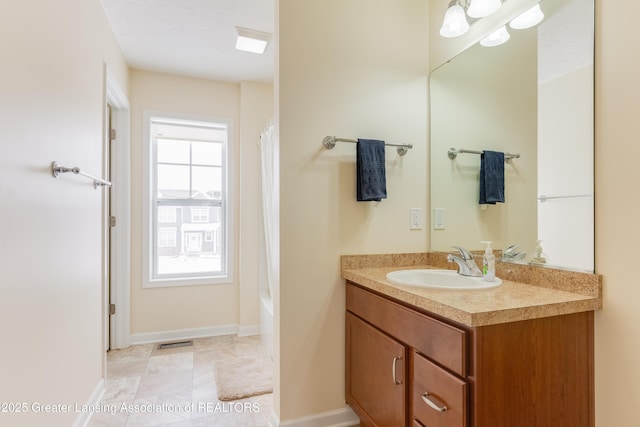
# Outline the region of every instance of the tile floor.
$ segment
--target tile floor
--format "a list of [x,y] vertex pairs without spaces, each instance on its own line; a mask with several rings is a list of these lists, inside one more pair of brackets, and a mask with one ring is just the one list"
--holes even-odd
[[216,392],[214,362],[221,358],[261,351],[260,337],[240,337],[229,335],[194,340],[193,346],[170,349],[157,350],[157,344],[135,345],[127,349],[110,351],[107,356],[107,372],[106,391],[101,403],[92,409],[93,415],[88,427],[203,427],[207,426],[234,427],[260,427],[267,426],[272,407],[272,393],[240,400],[224,402],[218,400]]

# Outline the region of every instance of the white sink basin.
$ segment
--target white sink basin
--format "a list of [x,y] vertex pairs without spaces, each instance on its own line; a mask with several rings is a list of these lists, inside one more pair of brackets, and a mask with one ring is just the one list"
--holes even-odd
[[410,269],[408,270],[399,270],[388,273],[386,277],[389,282],[396,284],[416,287],[440,289],[459,290],[486,289],[500,286],[502,282],[498,277],[492,282],[485,281],[480,277],[475,277],[463,276],[452,270],[422,269]]

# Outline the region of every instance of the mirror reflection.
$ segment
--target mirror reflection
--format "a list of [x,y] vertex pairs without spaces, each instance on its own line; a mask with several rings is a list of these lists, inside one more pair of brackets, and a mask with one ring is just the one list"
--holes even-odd
[[[476,44],[433,72],[430,81],[431,113],[431,201],[433,222],[431,250],[449,251],[452,244],[480,251],[481,241],[492,240],[494,248],[504,250],[513,245],[519,245],[511,254],[510,261],[535,263],[577,270],[594,271],[593,176],[593,0],[547,0],[539,5],[546,18],[537,26],[522,30],[509,29],[509,42],[491,48]],[[485,150],[520,155],[504,163],[504,203],[479,204],[481,154]],[[452,148],[471,152],[448,155]]]

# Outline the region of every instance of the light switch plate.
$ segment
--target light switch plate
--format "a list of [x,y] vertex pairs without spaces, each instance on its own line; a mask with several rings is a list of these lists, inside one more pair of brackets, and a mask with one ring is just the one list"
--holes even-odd
[[417,230],[422,229],[423,225],[423,212],[421,208],[410,208],[410,229],[413,230]]
[[437,230],[443,230],[446,228],[445,223],[445,209],[443,208],[434,208],[434,229]]

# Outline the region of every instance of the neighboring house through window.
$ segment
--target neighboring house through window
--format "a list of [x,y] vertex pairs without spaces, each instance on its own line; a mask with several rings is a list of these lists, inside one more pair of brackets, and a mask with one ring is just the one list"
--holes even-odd
[[227,283],[232,281],[231,274],[230,209],[229,154],[230,122],[223,120],[206,120],[147,113],[145,119],[149,138],[145,153],[147,166],[145,188],[147,204],[145,212],[148,224],[144,238],[145,248],[145,287],[172,286],[198,284]]
[[209,209],[207,208],[192,208],[191,211],[191,222],[195,223],[198,222],[209,222]]
[[158,211],[158,222],[162,223],[163,222],[173,223],[177,222],[177,214],[178,208],[174,206],[159,206]]
[[160,228],[158,231],[158,248],[174,248],[176,245],[176,228]]

